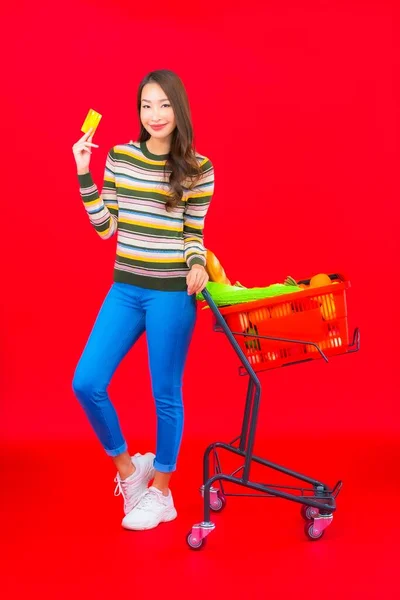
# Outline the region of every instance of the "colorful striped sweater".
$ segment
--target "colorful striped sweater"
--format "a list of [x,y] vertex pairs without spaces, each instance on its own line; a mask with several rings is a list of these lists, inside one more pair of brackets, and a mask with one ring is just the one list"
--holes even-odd
[[173,211],[167,212],[165,206],[168,190],[169,169],[164,173],[167,155],[154,155],[147,149],[147,143],[131,142],[113,147],[107,155],[102,193],[99,193],[90,173],[78,176],[81,197],[92,225],[102,239],[111,238],[117,231],[117,246],[114,267],[114,281],[126,283],[157,290],[176,291],[187,289],[186,277],[191,266],[195,264],[206,265],[206,252],[203,243],[204,222],[214,189],[214,170],[210,159],[196,153],[202,172],[200,179],[192,191],[185,186],[182,200]]

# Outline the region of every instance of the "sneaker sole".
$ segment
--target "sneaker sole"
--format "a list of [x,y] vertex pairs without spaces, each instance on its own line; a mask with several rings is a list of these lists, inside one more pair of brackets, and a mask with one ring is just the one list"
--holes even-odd
[[128,530],[137,531],[141,531],[148,530],[156,528],[159,524],[169,522],[174,520],[178,517],[177,512],[175,508],[173,508],[156,524],[152,526],[134,526],[124,525],[122,522],[122,527]]

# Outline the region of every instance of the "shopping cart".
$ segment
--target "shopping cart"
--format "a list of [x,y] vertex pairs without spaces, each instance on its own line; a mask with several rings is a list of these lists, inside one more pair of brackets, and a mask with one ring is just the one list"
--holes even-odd
[[[218,308],[206,288],[202,293],[215,318],[214,331],[224,332],[241,362],[238,373],[249,376],[241,434],[229,443],[214,442],[205,450],[203,462],[203,484],[200,489],[204,500],[204,520],[193,526],[186,539],[190,549],[198,550],[204,547],[208,534],[215,529],[215,525],[210,519],[210,511],[219,512],[225,507],[227,496],[242,496],[257,495],[278,497],[301,504],[301,514],[305,522],[305,534],[309,540],[317,540],[322,537],[326,528],[331,524],[336,507],[336,499],[342,487],[341,480],[332,488],[322,482],[256,456],[253,451],[261,393],[261,384],[256,372],[323,358],[327,363],[329,357],[358,351],[360,344],[359,328],[355,329],[352,340],[349,335],[346,300],[346,291],[351,285],[342,275],[330,274],[331,283],[326,286],[316,288],[306,287],[301,291],[238,305],[227,306]],[[289,476],[308,485],[301,487],[257,483],[250,480],[250,473],[253,462]],[[243,459],[243,463],[234,471],[228,474],[223,472],[219,455],[220,450],[228,451]],[[230,495],[224,490],[226,482],[254,490],[257,494],[239,493]],[[297,282],[307,287],[310,279]],[[213,457],[212,476],[210,462]]]

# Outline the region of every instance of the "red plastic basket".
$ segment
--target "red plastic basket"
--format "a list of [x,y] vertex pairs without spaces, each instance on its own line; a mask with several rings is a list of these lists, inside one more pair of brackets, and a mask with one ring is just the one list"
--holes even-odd
[[272,336],[317,344],[327,357],[345,353],[349,346],[349,333],[346,300],[346,291],[350,286],[350,282],[341,280],[322,287],[305,289],[301,291],[262,300],[219,308],[233,334],[238,333],[254,334],[254,337],[235,335],[236,339],[255,371],[279,367],[289,363],[321,358],[321,354],[315,346],[307,343],[302,344],[284,341],[266,340],[256,336]]

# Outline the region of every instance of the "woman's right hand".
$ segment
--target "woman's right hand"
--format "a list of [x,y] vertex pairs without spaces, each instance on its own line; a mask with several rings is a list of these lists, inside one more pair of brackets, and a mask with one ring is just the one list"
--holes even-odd
[[86,133],[74,144],[72,148],[74,157],[76,162],[78,174],[84,174],[89,172],[89,167],[91,155],[90,147],[100,147],[97,145],[92,143],[93,136],[92,133],[93,129],[91,129]]

